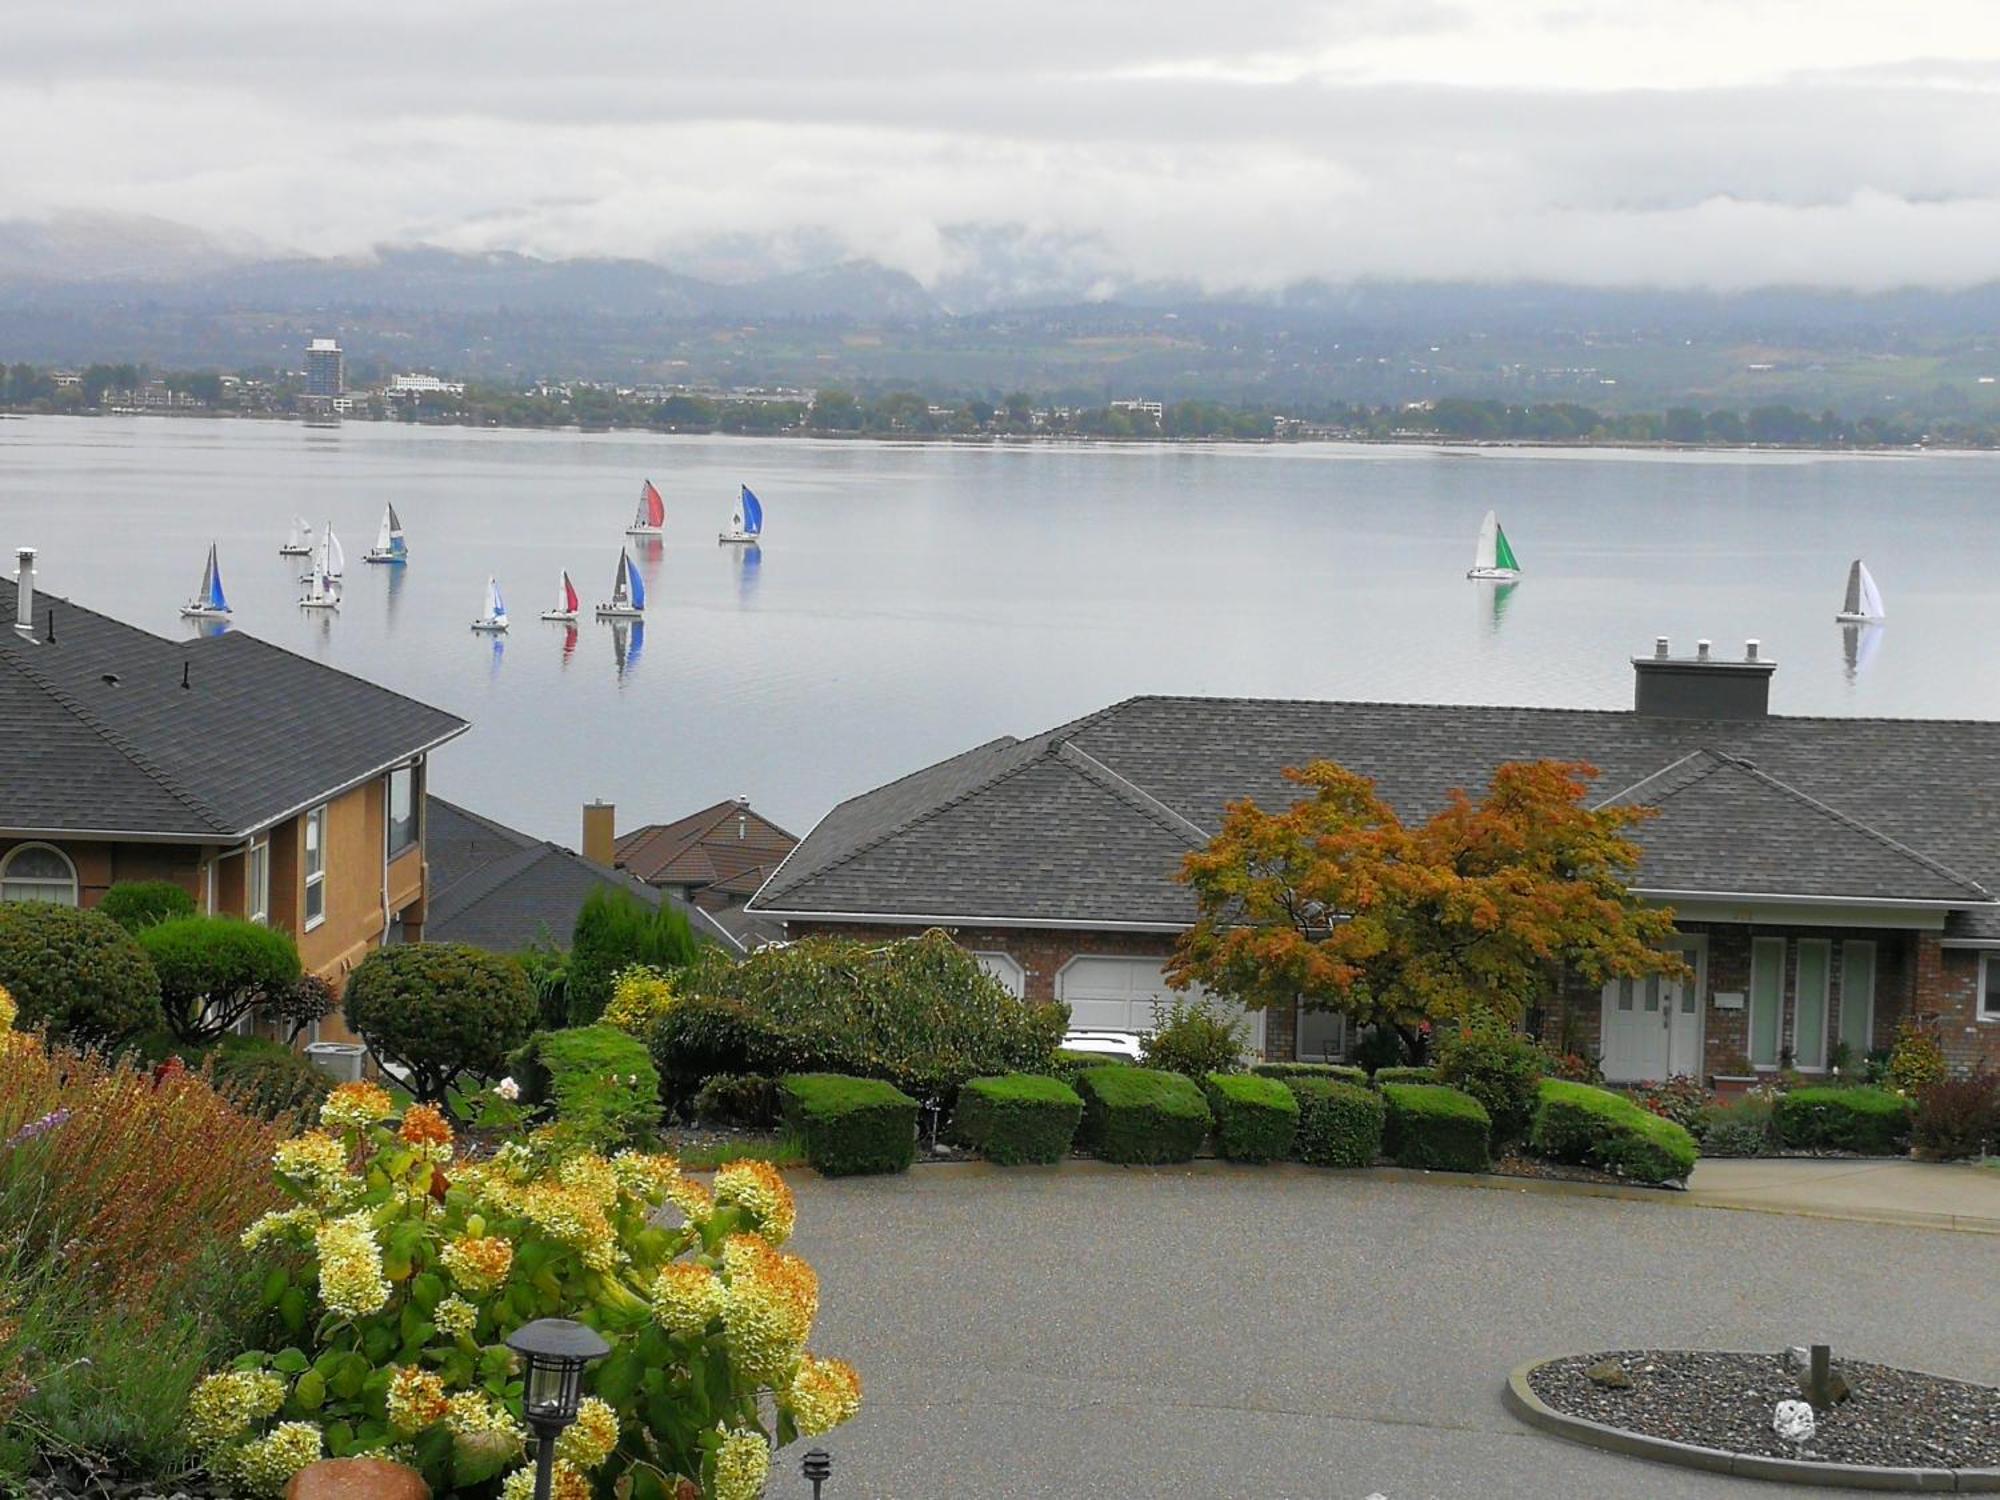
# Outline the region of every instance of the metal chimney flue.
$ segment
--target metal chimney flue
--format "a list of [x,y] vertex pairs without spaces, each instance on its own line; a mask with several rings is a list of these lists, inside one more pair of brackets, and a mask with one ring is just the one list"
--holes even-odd
[[1758,639],[1752,638],[1745,641],[1745,661],[1754,663],[1760,659],[1760,648],[1761,644]]
[[1712,644],[1709,639],[1700,639],[1697,643],[1697,661],[1706,662],[1710,660]]
[[1742,659],[1717,657],[1710,639],[1699,639],[1694,657],[1672,657],[1665,637],[1658,637],[1652,655],[1631,658],[1635,674],[1634,712],[1645,717],[1727,721],[1765,718],[1769,712],[1769,685],[1776,663],[1762,655],[1760,640],[1747,639]]
[[1654,655],[1656,659],[1665,660],[1670,657],[1670,645],[1669,638],[1665,636],[1659,636],[1655,638],[1654,649]]
[[17,548],[17,608],[15,625],[18,632],[30,639],[34,638],[35,573],[36,549],[29,547]]

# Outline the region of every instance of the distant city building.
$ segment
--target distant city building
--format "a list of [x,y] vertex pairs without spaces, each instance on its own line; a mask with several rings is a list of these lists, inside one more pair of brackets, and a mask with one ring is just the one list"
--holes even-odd
[[432,394],[463,396],[465,389],[464,383],[447,381],[431,374],[397,374],[392,377],[388,390],[390,397],[418,396]]
[[332,399],[342,396],[345,392],[343,352],[337,341],[331,338],[313,338],[306,352],[306,396]]
[[1110,409],[1142,413],[1150,416],[1156,421],[1163,420],[1164,406],[1163,402],[1128,399],[1117,399],[1110,402]]

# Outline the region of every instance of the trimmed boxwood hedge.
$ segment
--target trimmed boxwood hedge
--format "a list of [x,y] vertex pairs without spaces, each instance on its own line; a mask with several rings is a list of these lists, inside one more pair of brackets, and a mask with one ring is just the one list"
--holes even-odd
[[1540,1086],[1538,1103],[1529,1135],[1529,1150],[1551,1160],[1591,1166],[1639,1182],[1659,1184],[1682,1181],[1694,1167],[1699,1152],[1693,1136],[1681,1126],[1643,1108],[1624,1095],[1580,1083],[1547,1078]]
[[1300,1160],[1313,1165],[1331,1167],[1367,1167],[1381,1154],[1387,1108],[1382,1095],[1366,1086],[1340,1079],[1307,1076],[1288,1078],[1286,1084],[1297,1100],[1300,1113],[1295,1149]]
[[1260,1076],[1283,1079],[1300,1078],[1319,1078],[1366,1085],[1368,1078],[1366,1070],[1354,1065],[1301,1062],[1266,1062],[1254,1065],[1250,1071]]
[[513,1054],[509,1065],[526,1103],[552,1105],[557,1128],[578,1142],[602,1149],[648,1141],[660,1118],[659,1080],[644,1042],[611,1025],[599,1024],[538,1033]]
[[1439,1081],[1436,1069],[1429,1066],[1392,1066],[1378,1069],[1371,1077],[1372,1084],[1378,1088],[1388,1084],[1434,1084]]
[[1290,1154],[1299,1122],[1299,1102],[1281,1080],[1248,1074],[1215,1072],[1206,1076],[1206,1095],[1213,1116],[1217,1152],[1228,1160],[1260,1163],[1284,1158]]
[[1781,1144],[1791,1149],[1851,1151],[1871,1155],[1902,1155],[1908,1151],[1911,1126],[1910,1102],[1890,1090],[1872,1087],[1811,1086],[1793,1089],[1777,1100],[1773,1112],[1773,1126]]
[[1074,1089],[1082,1073],[1092,1068],[1107,1066],[1138,1066],[1133,1059],[1109,1054],[1080,1052],[1059,1048],[1054,1055],[1049,1071]]
[[1399,1166],[1469,1172],[1484,1171],[1490,1164],[1490,1119],[1485,1108],[1469,1095],[1443,1085],[1393,1082],[1380,1087],[1386,1110],[1384,1145],[1387,1155]]
[[1085,1102],[1081,1138],[1086,1147],[1104,1160],[1140,1164],[1190,1161],[1207,1136],[1211,1122],[1210,1108],[1193,1081],[1178,1073],[1115,1064],[1086,1070],[1079,1076],[1078,1090]]
[[837,1176],[906,1171],[915,1157],[918,1102],[886,1081],[823,1073],[790,1075],[780,1081],[784,1123],[804,1139],[808,1162],[825,1176]]
[[957,1138],[989,1160],[1002,1165],[1055,1163],[1063,1158],[1070,1149],[1084,1110],[1082,1097],[1062,1080],[1044,1075],[1012,1074],[971,1080],[960,1090],[952,1125]]

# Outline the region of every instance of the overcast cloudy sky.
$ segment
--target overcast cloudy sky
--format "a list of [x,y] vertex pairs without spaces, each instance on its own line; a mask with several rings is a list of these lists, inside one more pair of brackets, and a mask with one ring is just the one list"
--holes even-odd
[[306,9],[265,0],[10,0],[0,51],[0,214],[25,218],[84,212],[152,215],[285,248],[344,254],[386,242],[646,257],[709,273],[843,253],[883,260],[934,284],[999,237],[1028,259],[1120,276],[1194,278],[1212,289],[1272,286],[1307,276],[1546,277],[1605,284],[1962,284],[2000,276],[2000,5],[1988,0],[1338,0],[1320,4],[1201,0],[915,0],[553,3],[546,0],[347,0]]

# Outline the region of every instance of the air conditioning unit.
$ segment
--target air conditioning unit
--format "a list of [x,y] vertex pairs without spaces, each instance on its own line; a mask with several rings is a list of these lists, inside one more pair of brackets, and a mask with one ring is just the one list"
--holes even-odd
[[320,1042],[308,1044],[304,1050],[307,1057],[311,1062],[336,1079],[345,1082],[359,1081],[363,1078],[368,1049],[363,1044]]

